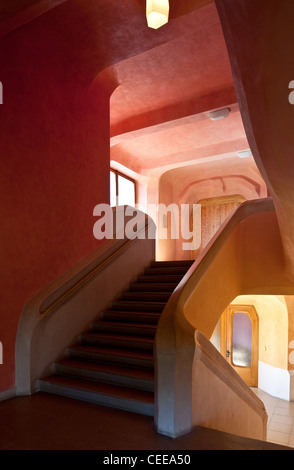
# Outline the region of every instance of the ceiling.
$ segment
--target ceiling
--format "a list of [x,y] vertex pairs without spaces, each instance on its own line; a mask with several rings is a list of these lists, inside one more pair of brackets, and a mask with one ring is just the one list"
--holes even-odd
[[[116,162],[141,175],[163,174],[168,169],[215,160],[223,160],[223,164],[229,167],[230,163],[228,157],[237,158],[237,152],[249,148],[237,103],[229,59],[217,10],[212,0],[170,0],[170,22],[158,30],[153,30],[147,27],[145,15],[145,0],[126,0],[122,3],[111,0],[16,0],[12,2],[5,2],[0,11],[0,35],[42,16],[42,27],[55,24],[57,38],[61,33],[65,50],[73,44],[66,67],[77,70],[93,83],[102,74],[115,84],[110,100],[111,161]],[[225,120],[211,121],[208,115],[210,110],[229,108],[231,113]],[[79,48],[75,47],[74,40],[79,44]],[[52,48],[55,39],[52,34]]]
[[[214,159],[220,159],[229,155],[237,159],[237,152],[249,148],[237,103],[228,55],[217,11],[214,3],[209,3],[182,16],[170,19],[169,23],[160,29],[170,31],[177,30],[166,41],[141,53],[112,65],[111,71],[118,85],[111,97],[111,160],[116,161],[140,174],[160,174],[171,168]],[[217,121],[211,121],[208,115],[210,110],[229,108],[231,112],[228,118]],[[157,35],[161,31],[155,30],[151,35]],[[228,165],[227,157],[223,165]]]
[[[20,48],[16,37],[9,35],[17,57],[11,62],[27,63],[25,52],[31,55],[30,68],[26,68],[27,75],[38,72],[40,91],[46,90],[46,74],[53,75],[62,97],[69,83],[74,91],[77,83],[83,86],[83,92],[101,90],[101,83],[110,93],[110,159],[140,175],[159,176],[171,169],[198,166],[216,161],[223,166],[223,173],[230,174],[233,160],[238,159],[237,152],[251,147],[254,157],[247,160],[264,179],[275,202],[285,249],[288,253],[291,275],[294,280],[294,265],[292,254],[294,249],[293,134],[294,112],[288,101],[289,87],[293,66],[289,46],[293,41],[293,0],[281,1],[255,0],[170,0],[170,21],[157,31],[147,27],[145,15],[145,0],[18,0],[12,2],[0,2],[0,38],[6,36],[2,44],[5,52],[5,40],[11,32],[27,24],[25,44]],[[211,121],[208,116],[209,111],[228,107],[231,112],[225,120]],[[99,133],[99,114],[96,126]],[[235,73],[233,81],[231,67]],[[237,102],[235,90],[239,93]]]

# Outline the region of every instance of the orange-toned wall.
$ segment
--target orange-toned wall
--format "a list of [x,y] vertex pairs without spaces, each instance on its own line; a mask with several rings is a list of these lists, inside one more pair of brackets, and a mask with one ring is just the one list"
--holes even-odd
[[[193,205],[198,203],[201,199],[233,195],[241,195],[248,200],[267,197],[267,188],[256,166],[252,157],[247,159],[241,159],[235,156],[219,161],[214,161],[210,163],[194,165],[189,166],[168,171],[161,176],[159,183],[159,202],[167,206],[170,204],[189,204],[192,212]],[[189,259],[191,255],[190,251],[182,250],[183,239],[176,240],[168,239],[163,239],[158,241],[158,259]]]
[[287,307],[288,313],[289,322],[288,327],[288,369],[290,370],[294,370],[294,316],[294,296],[291,296],[287,295],[286,297],[285,295],[285,302]]
[[294,116],[293,106],[290,102],[289,97],[291,90],[290,83],[293,79],[293,64],[289,54],[289,46],[293,41],[293,24],[294,4],[292,0],[270,0],[238,2],[234,0],[215,0],[229,53],[239,107],[246,130],[248,141],[256,162],[274,200],[277,212],[287,267],[287,275],[293,282],[294,276],[293,245],[294,221],[293,212],[294,204],[293,181],[294,176],[293,153],[293,138]]
[[[37,292],[97,247],[99,242],[93,238],[93,209],[96,204],[109,201],[109,97],[106,91],[96,88],[92,94],[88,90],[88,84],[82,74],[83,68],[77,69],[64,44],[61,25],[52,26],[49,15],[48,19],[41,18],[28,26],[24,26],[1,39],[0,48],[1,78],[4,104],[0,106],[0,190],[1,217],[0,246],[1,271],[0,294],[1,301],[0,314],[0,340],[3,344],[3,363],[0,367],[0,392],[14,387],[14,354],[15,340],[19,317],[26,302]],[[74,50],[77,45],[67,42]]]
[[240,296],[233,300],[232,304],[243,305],[254,305],[259,319],[259,360],[268,365],[282,369],[288,369],[288,322],[290,325],[290,315],[288,316],[288,312],[284,296],[266,295],[246,295]]

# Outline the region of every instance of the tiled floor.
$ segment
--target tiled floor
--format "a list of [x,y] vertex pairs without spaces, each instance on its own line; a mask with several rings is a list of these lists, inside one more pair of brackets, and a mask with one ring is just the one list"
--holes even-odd
[[290,402],[274,397],[259,389],[252,388],[256,394],[264,403],[268,416],[268,424],[267,441],[282,445],[286,445],[294,448],[294,402]]

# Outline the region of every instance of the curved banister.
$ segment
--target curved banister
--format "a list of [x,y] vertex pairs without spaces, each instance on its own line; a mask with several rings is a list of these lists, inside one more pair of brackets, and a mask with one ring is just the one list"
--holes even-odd
[[195,331],[195,339],[196,351],[195,358],[197,359],[201,358],[212,371],[222,380],[228,384],[231,389],[235,389],[236,393],[240,395],[244,401],[246,401],[250,407],[254,409],[263,416],[265,420],[267,416],[265,407],[263,403],[251,389],[247,385],[235,370],[217,350],[209,340],[199,331]]
[[[200,283],[218,254],[222,248],[232,235],[238,226],[252,215],[268,212],[274,212],[274,205],[271,198],[266,198],[250,201],[246,201],[238,206],[219,229],[211,240],[204,249],[183,280],[179,287],[180,295],[177,302],[179,307],[178,312],[184,312],[184,316],[187,317],[188,324],[192,324],[194,328],[205,332],[209,337],[213,330],[216,324],[214,323],[212,329],[205,329],[193,315],[187,315],[188,306],[191,299],[196,293],[196,286]],[[229,304],[231,300],[237,296],[237,292],[241,290],[241,284],[239,268],[236,266],[236,272],[235,283],[230,285],[230,292],[228,302],[224,305],[224,309]],[[235,262],[239,257],[239,246],[236,246],[237,250],[235,254]]]
[[[195,370],[196,350],[203,346],[203,342],[195,341],[195,330],[200,332],[196,338],[201,334],[209,339],[225,307],[237,296],[243,294],[244,282],[242,275],[243,266],[256,252],[249,247],[246,241],[249,233],[255,230],[255,250],[266,256],[265,250],[271,249],[268,256],[273,256],[272,263],[280,263],[280,256],[274,257],[275,246],[280,243],[279,232],[264,229],[268,226],[276,225],[274,206],[270,197],[262,200],[248,201],[239,205],[225,222],[188,271],[170,298],[161,316],[157,330],[155,343],[156,377],[156,413],[155,420],[158,431],[172,437],[176,437],[191,431],[192,427],[199,424],[195,403],[199,392],[196,386]],[[237,399],[244,400],[244,393],[251,403],[254,398],[248,386],[233,379],[227,366],[222,371],[222,375],[231,382],[232,389],[240,388]],[[283,266],[273,266],[273,273],[277,272],[281,278],[273,280],[272,273],[263,273],[275,287],[281,289],[285,288],[294,290],[292,285],[281,275]],[[258,405],[262,427],[260,439],[264,439],[264,409]],[[208,426],[219,428],[219,423],[210,422]],[[229,423],[227,429],[221,429],[230,432]],[[220,357],[219,364],[224,364]],[[260,272],[264,266],[259,266]],[[243,253],[242,243],[245,247]],[[260,260],[256,259],[257,265]]]
[[[135,239],[127,232],[124,225],[121,232],[116,233],[113,239],[108,239],[92,253],[44,289],[31,300],[34,305],[38,304],[37,309],[41,315],[48,314],[55,308],[65,301],[94,276],[115,258],[124,249]],[[138,238],[146,233],[155,232],[155,225],[151,218],[136,209],[141,217],[136,232]],[[112,208],[114,220],[115,214],[119,209],[125,211],[126,205]],[[28,303],[27,308],[30,308]]]
[[271,198],[264,199],[260,199],[252,201],[247,201],[241,204],[236,208],[222,225],[199,255],[196,261],[182,280],[178,288],[181,290],[181,298],[177,301],[183,302],[182,297],[187,298],[195,289],[195,284],[199,282],[205,272],[213,261],[216,253],[226,241],[238,224],[239,224],[248,217],[253,214],[270,211],[274,211],[274,205]]
[[[151,218],[141,211],[133,209],[137,212],[136,220],[137,224],[136,235],[128,231],[128,223],[130,216],[124,218],[125,225],[119,229],[114,229],[114,238],[106,240],[95,251],[35,295],[25,306],[19,321],[16,342],[16,388],[17,394],[28,394],[33,391],[38,378],[49,372],[49,367],[56,358],[63,353],[65,349],[113,299],[121,291],[135,278],[138,273],[146,267],[155,257],[155,225]],[[118,210],[125,211],[125,206],[112,209],[114,221]]]

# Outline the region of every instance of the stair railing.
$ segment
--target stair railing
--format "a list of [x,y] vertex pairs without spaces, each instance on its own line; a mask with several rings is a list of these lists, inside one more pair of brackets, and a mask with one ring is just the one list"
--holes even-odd
[[[247,293],[280,294],[293,292],[293,285],[285,278],[281,242],[274,207],[271,198],[245,202],[236,209],[219,230],[186,274],[170,298],[160,318],[155,339],[155,369],[156,373],[155,406],[155,422],[158,432],[174,438],[190,432],[197,424],[228,432],[234,432],[247,437],[250,429],[250,437],[264,439],[266,431],[266,415],[263,405],[257,397],[253,397],[251,390],[244,381],[236,381],[236,375],[232,376],[217,350],[212,351],[210,343],[202,338],[210,338],[221,315],[227,306],[236,296]],[[250,272],[250,266],[255,266],[256,271]],[[209,361],[210,367],[207,359],[213,355],[213,362]],[[230,398],[230,403],[225,399],[226,393]],[[249,243],[253,236],[254,244]]]
[[[132,217],[124,217],[124,224],[122,229],[114,229],[114,238],[105,240],[96,250],[33,297],[25,306],[19,321],[16,342],[16,394],[25,395],[32,393],[36,388],[38,379],[50,373],[52,363],[64,354],[68,346],[76,341],[79,334],[87,329],[89,325],[99,314],[104,309],[111,304],[112,300],[129,285],[148,264],[155,259],[155,234],[156,228],[152,219],[142,212],[136,209],[136,237],[131,230],[128,234],[128,223]],[[113,208],[113,219],[116,220],[117,211],[125,212],[125,207]]]

